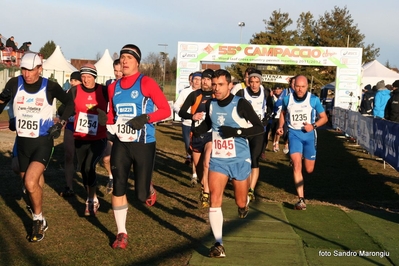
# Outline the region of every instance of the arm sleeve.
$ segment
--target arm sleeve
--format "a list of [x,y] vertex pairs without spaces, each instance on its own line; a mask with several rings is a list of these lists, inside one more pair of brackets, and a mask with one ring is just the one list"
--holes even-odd
[[205,105],[206,115],[205,119],[201,124],[196,127],[193,126],[191,130],[196,134],[198,134],[198,135],[206,133],[210,129],[212,128],[212,123],[211,119],[209,115],[210,104],[211,100],[208,100]]
[[115,124],[115,119],[116,115],[113,104],[113,94],[114,96],[116,82],[112,82],[108,87],[109,103],[107,117],[107,124]]
[[252,124],[252,127],[246,128],[240,128],[242,131],[242,135],[245,136],[251,136],[260,134],[264,132],[264,128],[262,123],[258,116],[249,102],[243,98],[241,98],[238,102],[237,107],[237,111],[240,116],[244,118]]
[[178,115],[184,119],[192,119],[192,114],[188,112],[188,109],[194,104],[195,100],[195,91],[194,91],[190,93],[185,100],[178,113]]
[[185,90],[187,89],[183,89],[180,93],[174,104],[173,103],[173,108],[174,112],[179,113],[180,109],[184,102],[186,97],[186,92]]
[[149,123],[160,121],[167,118],[171,115],[171,110],[168,102],[165,96],[160,88],[156,82],[152,79],[146,76],[144,76],[142,80],[142,93],[146,96],[150,97],[154,103],[157,108],[158,109],[154,112],[147,114],[150,116]]
[[48,90],[51,94],[50,98],[50,102],[51,104],[54,98],[55,98],[65,105],[65,109],[61,117],[59,118],[62,120],[67,121],[70,116],[74,114],[74,102],[70,94],[68,94],[64,91],[63,90],[59,84],[51,81],[49,81],[48,84]]
[[[3,91],[1,92],[0,97],[0,112],[1,114],[7,104],[10,100],[14,100],[12,98],[12,84],[14,83],[15,79],[13,80],[9,80],[11,81],[7,82],[5,87]],[[17,85],[18,84],[13,85],[16,87]]]

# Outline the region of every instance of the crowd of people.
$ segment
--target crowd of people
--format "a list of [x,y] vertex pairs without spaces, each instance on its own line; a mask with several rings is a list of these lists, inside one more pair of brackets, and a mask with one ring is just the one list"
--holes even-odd
[[[30,47],[32,43],[30,41],[26,42],[24,42],[18,49],[18,43],[14,41],[14,36],[12,36],[7,39],[6,40],[5,45],[3,42],[3,37],[1,33],[0,35],[0,51],[4,50],[15,51],[27,52],[30,51]],[[5,41],[5,38],[4,39]]]
[[399,122],[399,80],[394,81],[392,84],[385,84],[385,80],[381,80],[373,86],[367,84],[362,90],[362,95],[360,104],[359,108],[359,112],[364,116],[376,118],[389,120],[395,122]]
[[[81,174],[87,197],[82,212],[84,216],[96,216],[101,204],[97,191],[98,179],[95,166],[102,160],[109,175],[106,190],[111,196],[111,203],[117,229],[116,238],[112,245],[113,249],[125,249],[128,244],[128,233],[126,227],[128,208],[127,190],[130,170],[133,165],[136,200],[151,207],[156,203],[157,195],[152,179],[156,150],[155,123],[169,117],[171,110],[166,98],[159,86],[154,80],[140,73],[141,50],[136,45],[128,44],[121,48],[119,58],[114,63],[115,78],[104,85],[96,83],[97,71],[93,64],[84,64],[78,72],[71,73],[71,88],[65,91],[56,83],[42,77],[42,59],[37,53],[25,53],[21,61],[21,75],[9,80],[0,96],[1,108],[10,103],[14,120],[10,120],[10,128],[14,128],[17,134],[15,156],[19,164],[18,169],[30,202],[33,224],[28,240],[38,242],[44,238],[48,225],[43,209],[44,172],[50,159],[55,140],[64,128],[65,168],[65,189],[59,194],[64,197],[74,196],[73,177],[76,169],[73,162],[77,158],[77,170]],[[268,140],[272,139],[274,153],[279,151],[280,139],[284,140],[282,144],[292,163],[294,183],[297,189],[298,201],[293,207],[298,210],[306,210],[302,169],[311,174],[315,166],[317,137],[315,129],[326,123],[327,117],[318,97],[309,92],[307,77],[299,75],[292,78],[288,90],[279,85],[269,89],[262,86],[262,74],[258,69],[248,68],[245,73],[245,83],[234,86],[230,72],[220,69],[215,71],[211,69],[195,72],[190,75],[190,86],[182,91],[173,108],[183,119],[182,130],[184,144],[185,162],[192,167],[192,186],[201,183],[200,203],[202,208],[209,208],[209,222],[216,242],[209,250],[209,257],[226,257],[223,241],[223,217],[222,206],[224,190],[228,182],[232,182],[239,217],[243,219],[248,215],[250,202],[256,199],[256,185],[260,174],[259,161],[264,158]],[[53,120],[53,101],[56,97],[62,104],[58,109],[59,120]]]

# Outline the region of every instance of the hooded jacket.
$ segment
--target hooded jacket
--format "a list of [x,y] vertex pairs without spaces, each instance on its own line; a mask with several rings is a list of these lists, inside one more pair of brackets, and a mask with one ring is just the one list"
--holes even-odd
[[390,98],[390,90],[383,88],[384,89],[379,89],[376,93],[374,100],[373,116],[377,118],[384,118],[385,108],[387,103]]

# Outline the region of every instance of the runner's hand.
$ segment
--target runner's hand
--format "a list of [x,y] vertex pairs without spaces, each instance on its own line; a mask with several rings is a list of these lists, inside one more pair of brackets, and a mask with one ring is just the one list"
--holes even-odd
[[236,128],[228,126],[221,126],[219,127],[219,131],[221,134],[222,138],[227,138],[240,136],[241,134],[241,130],[240,128]]
[[9,121],[9,129],[12,131],[16,131],[16,118],[14,117],[13,119],[12,117]]
[[97,109],[98,115],[98,119],[99,123],[101,126],[105,126],[107,121],[107,115],[102,109],[98,108]]
[[57,139],[60,135],[61,134],[61,130],[63,126],[62,124],[58,122],[59,123],[54,124],[53,126],[49,128],[47,132],[49,133],[48,138],[50,139],[54,138],[52,139]]
[[139,116],[137,116],[125,123],[127,124],[127,125],[136,130],[138,130],[142,129],[147,122],[148,122],[148,118],[147,114],[143,114]]

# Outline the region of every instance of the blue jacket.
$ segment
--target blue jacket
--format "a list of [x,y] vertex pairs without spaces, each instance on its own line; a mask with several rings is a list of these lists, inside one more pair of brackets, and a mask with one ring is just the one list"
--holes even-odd
[[390,90],[386,89],[381,89],[376,92],[374,100],[373,115],[375,117],[384,118],[384,115],[385,107],[387,103],[390,98]]

